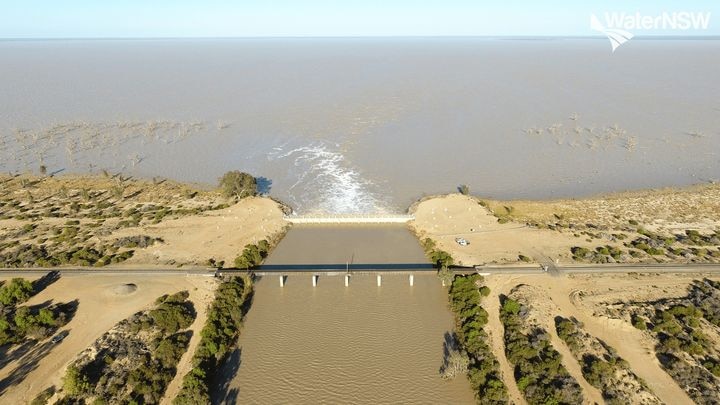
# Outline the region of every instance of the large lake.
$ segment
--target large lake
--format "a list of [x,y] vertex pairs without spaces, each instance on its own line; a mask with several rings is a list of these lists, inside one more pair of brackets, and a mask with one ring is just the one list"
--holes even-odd
[[299,211],[358,212],[401,211],[424,194],[453,191],[459,183],[467,183],[475,193],[494,198],[545,198],[575,196],[644,187],[683,185],[720,179],[720,40],[633,40],[612,53],[606,39],[513,40],[509,39],[374,39],[97,40],[47,41],[0,41],[0,171],[36,170],[43,164],[52,172],[81,173],[106,169],[144,177],[163,176],[179,180],[213,184],[226,170],[239,169],[264,177],[263,187]]

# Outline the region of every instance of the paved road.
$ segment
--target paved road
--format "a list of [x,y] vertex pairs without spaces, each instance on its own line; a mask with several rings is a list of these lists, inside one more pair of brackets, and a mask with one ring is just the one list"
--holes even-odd
[[180,275],[184,276],[191,275],[202,275],[213,276],[215,273],[215,269],[197,268],[179,268],[175,267],[163,268],[131,269],[119,268],[103,269],[78,267],[80,268],[29,268],[25,269],[11,268],[0,268],[0,277],[16,277],[26,275],[42,275],[52,271],[56,271],[63,275],[81,275],[85,276],[110,275],[122,275],[126,274],[141,275],[156,275],[160,274],[167,275]]
[[[571,265],[565,266],[555,265],[547,272],[552,275],[592,273],[703,273],[720,273],[720,264],[635,264],[613,265],[609,264],[603,265]],[[472,269],[465,269],[466,273],[470,271],[485,274],[535,274],[543,272],[539,266],[535,267],[524,266],[520,267],[488,266],[479,266]]]
[[[548,269],[547,274],[552,275],[593,273],[598,274],[621,273],[720,273],[720,264],[635,264],[613,265],[570,265],[566,266],[554,265],[552,269]],[[164,268],[133,269],[121,268],[100,269],[92,268],[68,268],[0,269],[0,277],[15,277],[27,275],[42,275],[52,271],[57,271],[62,275],[86,276],[131,274],[136,275],[171,275],[186,276],[190,275],[213,276],[217,273],[215,269],[201,268],[186,268],[168,267]],[[320,265],[306,264],[296,265],[271,265],[261,266],[253,271],[258,274],[283,273],[332,273],[343,272],[347,270],[346,264],[324,264]],[[398,263],[394,264],[353,264],[349,266],[349,271],[374,273],[381,272],[432,272],[436,271],[431,265],[420,263]],[[452,270],[457,274],[467,274],[476,272],[482,274],[544,274],[539,265],[533,266],[497,266],[453,267]],[[246,270],[223,269],[220,273],[225,274],[247,273]]]

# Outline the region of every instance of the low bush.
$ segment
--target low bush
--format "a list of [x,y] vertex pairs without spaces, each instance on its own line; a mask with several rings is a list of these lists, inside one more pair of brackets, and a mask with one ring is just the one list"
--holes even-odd
[[505,331],[504,336],[506,353],[508,360],[514,367],[517,385],[527,401],[532,404],[547,403],[563,404],[582,403],[583,399],[581,388],[577,382],[568,372],[561,363],[561,356],[551,345],[547,332],[537,327],[530,327],[526,333],[524,322],[528,310],[519,302],[507,297],[503,297],[500,315]]
[[[456,326],[456,332],[461,350],[454,356],[458,359],[468,357],[467,370],[467,375],[479,403],[488,404],[508,403],[507,390],[502,380],[499,369],[499,365],[491,349],[486,343],[487,335],[483,329],[487,322],[488,314],[481,306],[481,297],[489,295],[489,289],[485,286],[480,287],[483,278],[476,274],[468,276],[455,276],[449,291],[450,306],[455,316]],[[452,364],[451,360],[446,363]]]
[[177,364],[187,349],[191,333],[179,331],[190,326],[195,316],[193,305],[187,300],[189,295],[186,290],[172,295],[163,295],[156,300],[154,308],[149,311],[140,312],[121,322],[112,330],[106,333],[75,362],[70,365],[63,380],[62,401],[69,403],[85,403],[92,398],[95,403],[138,404],[159,404],[168,385],[175,376]]
[[251,244],[246,245],[242,253],[234,259],[235,268],[242,269],[248,269],[260,265],[269,252],[270,246],[267,240],[262,240],[255,245]]
[[25,302],[33,295],[34,289],[31,282],[21,278],[13,278],[10,282],[0,287],[0,303],[4,306],[13,306]]
[[437,248],[435,241],[429,238],[425,238],[422,242],[422,246],[424,250],[426,257],[435,265],[440,269],[444,268],[448,268],[454,264],[454,260],[451,255],[447,252]]
[[192,405],[202,403],[210,403],[209,385],[215,372],[224,361],[236,342],[239,335],[244,314],[251,301],[253,288],[252,279],[248,276],[245,277],[233,277],[221,283],[216,291],[214,300],[208,312],[208,318],[201,332],[201,339],[193,358],[193,369],[184,376],[182,387],[178,395],[172,402],[177,405]]

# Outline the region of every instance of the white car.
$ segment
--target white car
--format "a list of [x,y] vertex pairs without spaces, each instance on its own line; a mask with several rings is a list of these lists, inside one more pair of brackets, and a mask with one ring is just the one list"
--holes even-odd
[[462,238],[456,238],[455,240],[458,244],[462,246],[466,246],[470,244],[469,243],[466,239]]

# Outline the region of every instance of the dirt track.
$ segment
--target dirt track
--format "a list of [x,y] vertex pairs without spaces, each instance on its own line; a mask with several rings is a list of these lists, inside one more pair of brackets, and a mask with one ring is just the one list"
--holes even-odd
[[497,315],[500,295],[509,293],[515,286],[526,285],[530,304],[533,308],[538,321],[542,323],[550,334],[553,345],[563,356],[563,362],[576,380],[581,384],[586,400],[602,403],[599,391],[587,383],[582,376],[579,365],[555,332],[553,320],[556,315],[575,318],[583,323],[586,331],[616,349],[620,357],[628,361],[632,371],[646,382],[654,393],[665,403],[680,404],[689,404],[693,403],[681,387],[661,368],[654,351],[655,342],[624,320],[612,319],[602,315],[604,302],[647,300],[684,295],[687,286],[695,279],[702,278],[702,275],[672,274],[639,276],[635,275],[576,275],[552,278],[541,275],[496,275],[486,276],[486,283],[491,290],[491,295],[482,301],[491,316],[486,329],[493,338],[491,343],[500,362],[502,371],[512,399],[519,403],[511,367],[507,364],[501,342],[497,342],[496,336],[502,337],[503,331]]

